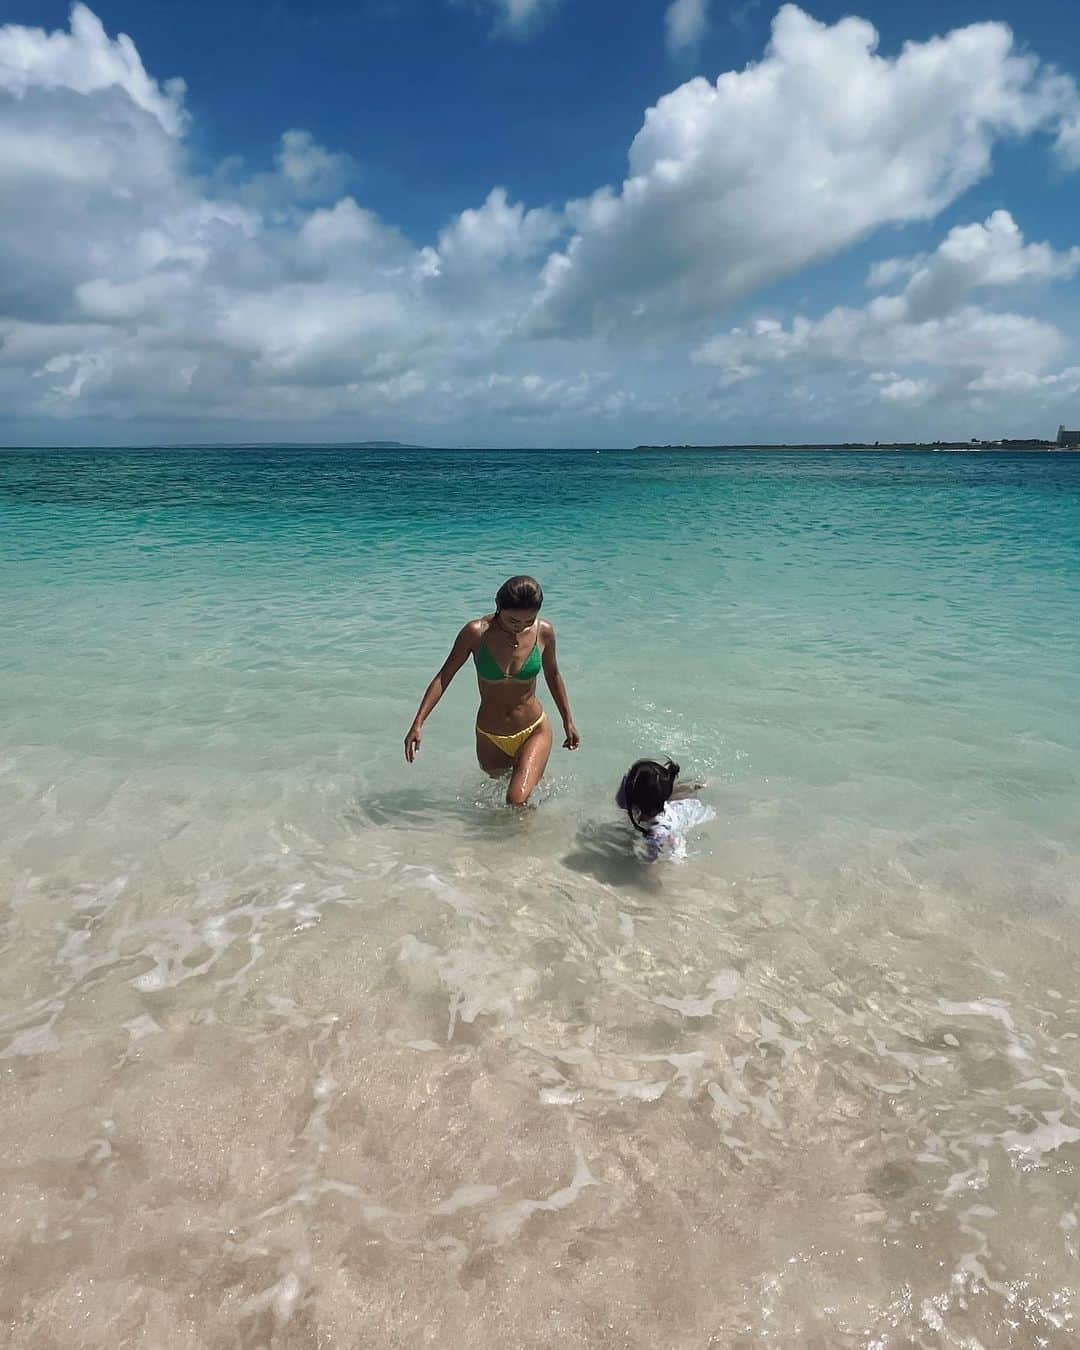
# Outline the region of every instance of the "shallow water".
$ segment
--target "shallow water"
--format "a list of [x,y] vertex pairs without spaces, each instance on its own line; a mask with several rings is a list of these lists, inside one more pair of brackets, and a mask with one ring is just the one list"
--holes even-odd
[[[326,451],[0,453],[0,583],[7,640],[0,649],[0,1323],[11,1346],[518,1346],[1065,1347],[1077,1344],[1080,1229],[1080,820],[1080,456],[350,452]],[[429,723],[419,763],[402,763],[400,737],[457,628],[517,569],[542,579],[584,747],[555,754],[537,810],[511,817],[471,760],[474,687],[465,671]],[[719,818],[694,840],[686,867],[641,869],[609,799],[623,767],[639,753],[671,754],[706,779]]]

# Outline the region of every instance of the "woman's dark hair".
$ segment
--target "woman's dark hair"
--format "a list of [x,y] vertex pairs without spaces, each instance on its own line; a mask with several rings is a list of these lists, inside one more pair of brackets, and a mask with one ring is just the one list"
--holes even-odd
[[648,830],[640,823],[639,817],[650,819],[660,813],[670,798],[680,769],[679,765],[669,759],[663,764],[653,760],[643,759],[632,764],[623,781],[622,794],[629,819],[634,828],[644,834],[648,834]]
[[543,603],[543,591],[538,581],[528,575],[518,575],[510,578],[503,583],[496,595],[496,609],[539,610]]

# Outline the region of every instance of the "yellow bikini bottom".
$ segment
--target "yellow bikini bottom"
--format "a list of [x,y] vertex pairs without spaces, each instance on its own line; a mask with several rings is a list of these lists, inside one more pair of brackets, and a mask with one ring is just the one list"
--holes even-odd
[[511,759],[516,759],[521,748],[541,724],[544,720],[544,713],[531,725],[517,732],[507,735],[494,734],[477,727],[478,733],[486,738]]

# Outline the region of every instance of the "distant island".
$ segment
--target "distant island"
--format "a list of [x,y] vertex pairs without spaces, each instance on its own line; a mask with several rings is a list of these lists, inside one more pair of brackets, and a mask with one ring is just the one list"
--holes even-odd
[[772,450],[805,451],[835,450],[840,451],[884,451],[907,450],[936,451],[987,451],[1000,450],[1034,452],[1078,452],[1080,445],[1063,445],[1042,439],[1005,439],[990,441],[972,439],[968,441],[936,441],[923,443],[903,442],[890,443],[886,442],[770,443],[723,444],[707,445],[674,444],[662,445],[638,445],[633,448],[640,451],[679,450],[738,451],[753,450],[768,451]]
[[357,442],[323,441],[315,442],[306,441],[200,442],[145,443],[109,446],[72,444],[64,445],[40,446],[0,445],[0,450],[42,449],[67,450],[95,450],[102,449],[131,451],[146,450],[193,450],[197,451],[212,450],[235,451],[260,450],[427,450],[432,447],[380,440]]
[[[324,441],[313,442],[309,441],[291,442],[283,441],[229,442],[189,442],[151,447],[157,449],[237,450],[279,449],[316,450],[323,449],[346,450],[425,450],[431,447],[391,441],[374,440],[358,442]],[[71,449],[83,447],[70,446],[65,448]]]

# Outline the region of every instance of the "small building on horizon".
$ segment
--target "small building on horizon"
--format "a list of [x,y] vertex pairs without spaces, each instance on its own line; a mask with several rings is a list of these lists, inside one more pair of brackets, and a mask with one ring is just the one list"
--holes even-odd
[[1056,444],[1060,447],[1080,447],[1080,430],[1070,430],[1060,425],[1058,431]]

